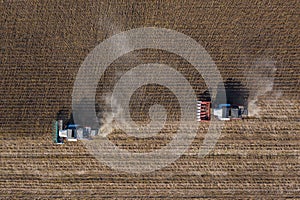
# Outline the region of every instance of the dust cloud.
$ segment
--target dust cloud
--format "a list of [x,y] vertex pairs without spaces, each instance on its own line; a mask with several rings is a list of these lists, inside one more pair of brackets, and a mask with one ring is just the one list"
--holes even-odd
[[[244,75],[246,79],[247,87],[249,88],[248,107],[248,115],[251,117],[261,117],[260,114],[260,108],[258,104],[259,100],[259,97],[265,95],[273,90],[274,82],[275,77],[277,68],[276,67],[276,62],[273,60],[269,58],[260,58],[253,62],[253,64],[244,70]],[[280,95],[282,94],[277,94]]]

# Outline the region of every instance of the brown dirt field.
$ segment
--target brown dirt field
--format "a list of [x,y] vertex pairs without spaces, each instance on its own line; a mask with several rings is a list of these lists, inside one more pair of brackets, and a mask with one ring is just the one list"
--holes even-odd
[[[117,199],[148,198],[167,199],[218,198],[223,199],[244,198],[255,199],[300,198],[300,131],[299,116],[300,102],[299,98],[300,62],[300,5],[299,1],[207,1],[102,1],[43,1],[1,0],[0,5],[0,146],[0,199],[29,198],[45,199],[54,198],[79,199],[102,198]],[[210,154],[203,158],[198,158],[197,154],[209,124],[199,124],[199,130],[189,150],[177,160],[161,170],[146,174],[129,174],[112,170],[91,155],[81,141],[62,145],[52,144],[51,131],[52,121],[60,109],[64,108],[71,112],[72,92],[73,86],[79,67],[89,52],[102,41],[117,33],[137,27],[164,27],[184,33],[199,42],[209,53],[215,62],[224,80],[233,79],[240,82],[247,87],[253,80],[246,78],[244,74],[246,68],[252,65],[256,60],[268,58],[276,62],[277,71],[274,80],[273,90],[259,97],[258,104],[261,109],[260,118],[226,122],[215,148]],[[143,87],[132,96],[131,107],[133,119],[141,123],[148,123],[149,117],[146,111],[154,102],[159,102],[167,108],[169,115],[169,126],[156,137],[148,139],[136,140],[116,129],[108,138],[121,148],[136,152],[146,152],[158,149],[167,144],[174,133],[179,114],[177,100],[170,100],[174,95],[164,88],[155,86]],[[118,78],[126,71],[141,63],[157,62],[171,65],[185,76],[197,94],[204,92],[207,88],[201,76],[188,62],[176,55],[159,50],[140,50],[125,55],[115,61],[109,68],[99,82],[96,98],[100,106],[104,107],[104,101],[102,97],[111,92]]]

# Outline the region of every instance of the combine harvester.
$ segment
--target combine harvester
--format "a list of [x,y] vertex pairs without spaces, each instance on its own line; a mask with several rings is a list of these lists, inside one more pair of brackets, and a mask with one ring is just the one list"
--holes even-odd
[[79,125],[75,124],[69,124],[65,126],[67,127],[63,127],[63,120],[58,120],[53,123],[53,139],[54,143],[58,144],[62,144],[66,142],[66,141],[71,142],[76,141],[82,139],[91,139],[98,134],[98,129],[93,129],[90,127],[83,127]]
[[236,120],[246,118],[248,114],[248,109],[244,106],[235,105],[229,104],[218,104],[216,108],[211,108],[211,102],[207,101],[197,101],[197,121],[210,121],[212,116],[216,117],[220,120]]

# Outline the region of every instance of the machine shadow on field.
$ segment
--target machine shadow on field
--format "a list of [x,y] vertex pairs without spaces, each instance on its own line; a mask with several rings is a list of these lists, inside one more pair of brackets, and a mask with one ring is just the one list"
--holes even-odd
[[[235,105],[240,105],[247,106],[248,102],[249,94],[249,89],[240,81],[230,78],[224,82],[224,85],[226,93],[226,102],[221,102],[220,98],[221,92],[220,94],[221,88],[221,84],[219,84],[215,101],[213,101],[213,107],[219,104],[223,104],[225,103]],[[199,100],[202,101],[212,101],[210,94],[208,90],[207,90],[200,94],[199,96]]]

